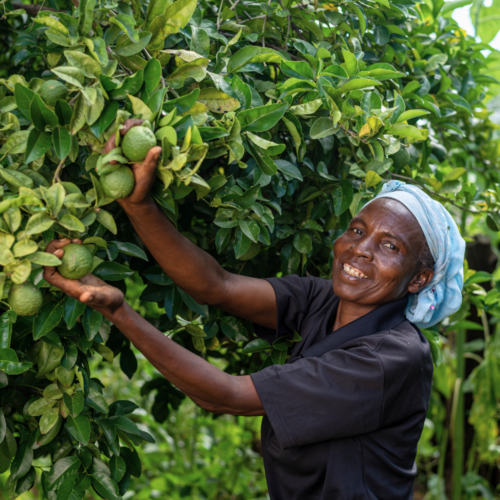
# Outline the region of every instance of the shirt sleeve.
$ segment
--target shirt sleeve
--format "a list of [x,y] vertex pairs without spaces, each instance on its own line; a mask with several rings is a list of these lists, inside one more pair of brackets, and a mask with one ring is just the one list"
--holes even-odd
[[289,364],[271,366],[251,376],[267,415],[283,449],[366,433],[377,429],[381,423],[384,399],[384,369],[377,355],[369,346],[361,346],[346,350],[333,350],[318,358],[301,358]]
[[278,338],[285,336],[292,338],[294,331],[299,331],[304,320],[311,311],[311,304],[315,307],[320,307],[323,301],[321,299],[333,294],[331,283],[332,281],[313,277],[300,277],[296,275],[292,275],[280,278],[268,278],[267,281],[272,285],[275,292],[277,304],[277,329],[273,330],[254,323],[253,325],[255,334],[271,343]]

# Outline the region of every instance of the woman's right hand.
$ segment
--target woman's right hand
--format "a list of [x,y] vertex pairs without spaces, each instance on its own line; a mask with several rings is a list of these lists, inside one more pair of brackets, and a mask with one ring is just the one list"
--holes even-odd
[[[135,179],[135,187],[129,196],[125,198],[117,200],[123,208],[127,211],[131,210],[150,201],[149,192],[155,180],[155,174],[162,148],[158,146],[151,149],[142,163],[135,163],[130,165],[133,171]],[[141,125],[145,120],[137,119],[130,119],[125,121],[120,133],[123,137],[132,127]],[[106,154],[116,147],[115,134],[112,134],[104,147],[103,154]]]

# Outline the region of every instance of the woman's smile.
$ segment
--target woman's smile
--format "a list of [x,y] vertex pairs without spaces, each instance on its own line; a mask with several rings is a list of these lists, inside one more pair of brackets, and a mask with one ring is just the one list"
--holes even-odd
[[370,278],[361,271],[355,267],[350,265],[351,264],[344,263],[342,267],[343,274],[347,274],[351,280],[353,278],[358,279],[362,279],[366,280]]

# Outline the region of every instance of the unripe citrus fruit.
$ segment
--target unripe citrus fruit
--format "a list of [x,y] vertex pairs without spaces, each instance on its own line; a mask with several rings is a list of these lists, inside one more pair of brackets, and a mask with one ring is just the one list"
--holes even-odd
[[123,166],[111,173],[103,175],[100,178],[101,185],[104,192],[108,197],[115,199],[123,198],[129,195],[134,188],[135,182],[134,175],[131,169],[125,166]]
[[62,264],[57,267],[61,275],[69,279],[78,279],[82,278],[90,273],[92,269],[93,259],[92,255],[86,247],[82,245],[73,243],[63,247],[64,253],[63,257],[61,258]]
[[132,128],[128,131],[123,139],[121,146],[125,157],[132,162],[140,162],[145,159],[150,149],[156,146],[156,138],[153,132],[149,128],[137,126]]
[[395,168],[400,168],[404,167],[409,164],[410,159],[410,155],[406,147],[401,146],[400,150],[398,151],[394,154],[389,157],[393,160],[393,164]]
[[13,311],[20,316],[30,316],[36,314],[42,305],[43,300],[42,297],[42,293],[32,284],[28,282],[21,284],[13,284],[10,290],[8,300]]
[[69,92],[65,85],[58,81],[51,80],[44,82],[40,89],[39,95],[45,103],[50,106],[53,107],[58,99],[64,99]]

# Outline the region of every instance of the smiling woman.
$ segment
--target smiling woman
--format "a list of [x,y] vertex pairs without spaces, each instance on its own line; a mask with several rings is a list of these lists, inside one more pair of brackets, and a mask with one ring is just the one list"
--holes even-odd
[[[141,238],[168,276],[199,303],[206,303],[252,321],[257,335],[271,342],[282,336],[297,340],[286,365],[272,365],[250,376],[233,376],[223,372],[165,336],[125,304],[122,292],[91,275],[75,281],[64,278],[55,268],[45,267],[44,279],[97,310],[117,326],[167,379],[203,408],[216,413],[253,416],[264,415],[262,431],[263,454],[271,500],[299,500],[410,499],[416,471],[414,460],[429,401],[432,377],[432,362],[428,343],[412,320],[420,326],[431,325],[460,307],[464,243],[454,222],[445,209],[419,189],[392,181],[386,184],[377,198],[362,210],[335,244],[332,280],[293,276],[263,280],[228,273],[214,259],[180,234],[148,196],[156,168],[160,150],[151,150],[144,163],[134,165],[135,186],[130,196],[119,201]],[[50,243],[47,250],[62,259],[68,239]]]

